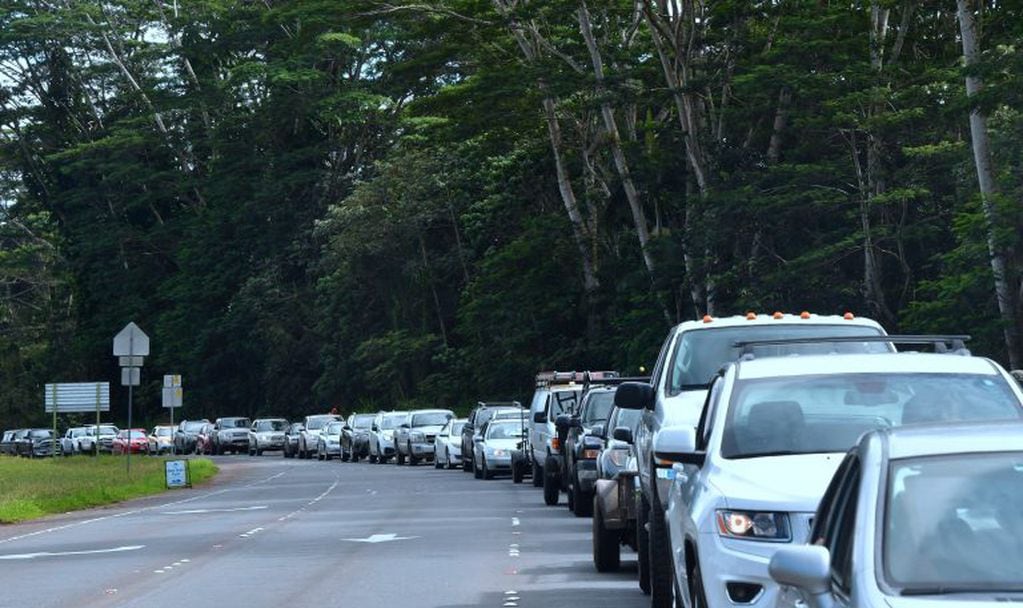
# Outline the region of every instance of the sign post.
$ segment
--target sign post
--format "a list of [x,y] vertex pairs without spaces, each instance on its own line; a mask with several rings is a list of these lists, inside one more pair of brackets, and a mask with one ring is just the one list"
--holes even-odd
[[98,454],[100,416],[101,411],[109,411],[110,405],[110,398],[109,383],[102,382],[76,383],[50,384],[45,385],[44,394],[45,411],[54,415],[54,437],[56,442],[56,418],[58,413],[80,413],[96,411],[96,434],[94,440],[94,448]]
[[119,363],[122,368],[122,385],[127,386],[129,391],[128,406],[128,422],[129,444],[126,461],[126,472],[130,476],[130,464],[131,448],[130,437],[132,426],[133,388],[140,384],[140,368],[143,363],[143,357],[150,355],[150,339],[134,322],[130,322],[113,338],[113,355],[119,358]]
[[[182,406],[183,392],[182,383],[180,374],[172,374],[168,375],[164,375],[164,382],[162,392],[162,406],[170,410],[170,418],[171,426],[174,426],[174,409]],[[176,448],[172,445],[172,453],[175,453]]]

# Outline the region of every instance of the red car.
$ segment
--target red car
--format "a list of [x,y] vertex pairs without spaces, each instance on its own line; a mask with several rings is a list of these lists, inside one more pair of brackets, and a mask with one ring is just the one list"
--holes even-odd
[[206,423],[199,431],[196,437],[196,441],[195,454],[204,455],[214,455],[213,436],[216,431],[212,423]]
[[113,440],[112,447],[112,451],[114,455],[125,454],[129,449],[133,453],[145,453],[148,447],[148,439],[145,429],[120,430]]

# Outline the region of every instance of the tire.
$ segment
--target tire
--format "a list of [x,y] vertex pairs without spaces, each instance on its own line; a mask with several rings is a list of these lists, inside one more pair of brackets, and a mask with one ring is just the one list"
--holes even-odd
[[702,572],[698,560],[696,560],[690,580],[691,594],[692,592],[691,603],[691,608],[707,608],[708,605],[702,579]]
[[567,507],[573,514],[575,511],[575,493],[574,488],[570,486],[566,492],[566,499]]
[[492,480],[494,477],[494,473],[488,469],[486,459],[485,461],[485,457],[482,462],[482,476],[484,480]]
[[542,469],[535,461],[531,455],[529,457],[531,463],[532,471],[532,486],[538,488],[543,487],[543,473]]
[[395,455],[397,465],[404,465],[405,463],[405,457],[400,451],[396,450],[396,457]]
[[368,458],[369,463],[374,464],[377,462],[377,456],[370,454]]
[[262,456],[263,452],[263,450],[257,448],[255,452],[256,456],[258,457]]
[[439,458],[440,457],[435,457],[434,460],[434,468],[439,470],[444,468],[444,466],[441,462]]
[[655,498],[650,514],[649,528],[650,532],[648,545],[650,550],[650,574],[651,608],[671,608],[673,604],[673,588],[672,581],[670,543],[663,510],[659,501]]
[[411,444],[409,443],[407,446],[409,455],[408,458],[408,462],[410,466],[414,466],[418,464],[419,459],[413,455]]
[[325,461],[329,461],[333,459],[332,455],[326,452],[324,452],[324,459]]
[[549,506],[554,506],[558,504],[560,496],[560,485],[557,473],[557,464],[553,457],[548,457],[545,462],[542,477],[542,482],[544,503]]
[[521,484],[523,481],[524,473],[522,469],[523,467],[522,463],[518,462],[513,464],[512,469],[512,480],[514,484]]
[[646,526],[649,519],[649,505],[645,497],[641,497],[636,520],[636,533],[637,569],[639,585],[642,592],[648,596],[650,593],[649,536]]
[[462,470],[465,472],[470,472],[472,469],[472,463],[469,458],[463,458],[462,466]]
[[604,524],[604,517],[595,499],[590,503],[593,510],[592,530],[593,559],[596,570],[602,573],[616,571],[620,568],[621,545],[621,530],[608,530]]
[[575,517],[588,517],[593,516],[594,492],[584,492],[579,489],[581,486],[577,474],[573,481],[573,488],[572,492],[574,501],[572,510]]
[[476,463],[476,459],[474,457],[473,470],[473,474],[475,479],[482,479],[482,472]]

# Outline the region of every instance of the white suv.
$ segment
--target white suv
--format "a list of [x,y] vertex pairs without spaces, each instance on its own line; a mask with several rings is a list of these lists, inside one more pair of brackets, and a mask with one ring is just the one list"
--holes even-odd
[[[695,427],[707,394],[709,382],[722,367],[738,357],[736,342],[782,338],[884,335],[884,331],[876,321],[847,314],[842,316],[822,316],[804,312],[800,314],[747,315],[718,318],[707,316],[700,320],[684,322],[672,329],[664,342],[649,383],[623,383],[616,393],[616,406],[644,411],[635,435],[640,490],[636,522],[639,586],[650,594],[654,608],[665,608],[672,605],[670,566],[664,513],[671,474],[671,463],[654,459],[653,446],[660,429],[677,426]],[[772,348],[776,352],[827,352],[833,348],[841,351],[888,350],[887,346],[880,344],[849,344],[840,346],[808,344]]]
[[[864,433],[875,429],[930,422],[954,423],[976,420],[1019,420],[1023,415],[1023,393],[1007,372],[988,359],[947,354],[885,352],[873,354],[796,355],[764,358],[743,357],[715,377],[697,428],[687,425],[662,429],[655,443],[655,457],[673,463],[674,478],[668,492],[667,520],[675,597],[685,606],[775,606],[779,589],[768,574],[768,563],[778,548],[807,540],[817,506],[844,455]],[[892,342],[910,341],[909,337],[885,337]]]

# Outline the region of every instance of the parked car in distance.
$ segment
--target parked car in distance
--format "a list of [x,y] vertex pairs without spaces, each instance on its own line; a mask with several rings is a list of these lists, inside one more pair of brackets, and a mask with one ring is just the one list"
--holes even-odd
[[[575,411],[583,388],[582,382],[589,372],[540,372],[536,378],[536,387],[530,406],[530,417],[527,423],[528,432],[525,451],[526,465],[531,469],[533,485],[537,487],[544,487],[544,504],[552,505],[557,504],[560,494],[560,480],[557,475],[559,466],[553,457],[559,455],[561,447],[555,424],[557,417]],[[606,374],[615,376],[614,372],[594,372],[602,377]]]
[[778,608],[886,608],[905,605],[957,608],[1020,602],[1023,598],[1019,572],[1023,572],[1020,507],[1023,503],[1022,426],[1018,423],[906,427],[874,431],[863,436],[842,462],[815,514],[809,544],[784,546],[774,553],[768,569],[774,581],[783,586],[777,604]]
[[81,440],[87,438],[88,427],[71,427],[66,430],[64,435],[60,440],[60,453],[67,456],[82,453]]
[[28,429],[26,433],[18,440],[17,449],[20,456],[31,458],[52,456],[55,449],[59,455],[60,446],[53,433],[53,429],[47,429],[38,428],[34,429]]
[[467,424],[463,426],[460,439],[460,452],[462,456],[462,465],[464,472],[473,471],[473,455],[474,437],[481,427],[497,413],[506,411],[517,412],[528,412],[522,408],[519,402],[486,402],[480,401],[467,418]]
[[298,453],[299,458],[308,459],[317,453],[319,436],[325,426],[331,422],[340,421],[340,416],[333,414],[323,414],[306,416],[303,424],[303,428],[300,432],[298,449]]
[[[878,336],[886,333],[877,322],[849,314],[824,316],[807,313],[762,315],[752,314],[718,318],[707,316],[702,319],[683,322],[670,330],[663,343],[649,383],[624,383],[616,394],[616,402],[624,395],[641,396],[639,407],[644,413],[635,437],[640,487],[640,503],[637,515],[638,566],[641,588],[651,593],[653,607],[668,606],[674,600],[671,585],[671,557],[668,553],[665,514],[671,477],[671,466],[654,458],[653,443],[663,427],[696,427],[705,402],[710,381],[723,366],[741,355],[735,342],[778,338]],[[884,352],[893,350],[888,344],[870,342],[842,344],[794,344],[784,347],[765,347],[761,350],[777,353],[866,352]]]
[[523,431],[521,423],[515,420],[491,420],[481,428],[474,443],[474,476],[479,479],[492,479],[497,473],[511,473],[511,451],[517,448],[522,439]]
[[0,454],[11,455],[16,455],[16,442],[15,438],[19,433],[25,429],[11,429],[3,432],[2,436],[0,436]]
[[[691,426],[663,428],[654,443],[656,458],[675,462],[666,511],[667,547],[674,584],[684,604],[693,598],[712,606],[731,604],[774,606],[779,590],[768,574],[767,562],[779,548],[806,540],[817,508],[841,460],[864,433],[877,429],[931,422],[1023,421],[1023,392],[1005,371],[989,359],[953,354],[883,352],[878,354],[831,354],[746,358],[731,363],[712,379],[709,396],[697,428]],[[887,343],[901,343],[918,337],[886,336]],[[664,542],[650,526],[650,543]],[[920,343],[933,341],[931,337],[919,337]]]
[[462,429],[467,423],[468,419],[450,419],[437,435],[435,446],[435,468],[440,469],[445,467],[451,469],[462,465],[461,445]]
[[228,452],[235,454],[242,452],[247,453],[249,448],[249,430],[252,421],[246,417],[222,417],[215,420],[215,432],[213,436],[213,446],[215,454],[222,455]]
[[173,438],[175,452],[179,454],[188,454],[196,451],[196,443],[198,434],[205,425],[211,422],[207,419],[199,420],[183,420],[178,425]]
[[112,444],[112,452],[116,455],[123,455],[129,452],[140,454],[145,453],[148,447],[148,437],[144,429],[139,428],[135,429],[130,429],[120,430],[115,437]]
[[201,425],[195,437],[194,453],[198,455],[211,455],[215,454],[214,437],[217,431],[215,425],[211,422],[206,422]]
[[[88,427],[87,435],[88,437],[88,447],[89,451],[96,451],[96,447],[91,443],[94,442],[98,445],[98,453],[113,454],[113,440],[120,429],[112,424],[101,424],[99,427],[93,426]],[[87,441],[83,440],[83,446]]]
[[356,462],[363,458],[369,456],[369,447],[370,431],[377,414],[351,414],[342,428],[341,443],[341,461],[351,461]]
[[156,425],[148,437],[147,452],[151,455],[159,455],[172,453],[174,449],[173,438],[176,427],[167,425]]
[[318,460],[330,460],[335,456],[341,457],[341,448],[340,444],[342,429],[344,422],[339,420],[329,422],[324,426],[318,436],[316,454]]
[[284,432],[284,439],[282,453],[285,458],[294,458],[298,453],[298,449],[300,437],[304,427],[303,423],[295,422],[287,426]]
[[288,426],[288,421],[282,418],[261,418],[253,421],[248,434],[248,451],[250,456],[260,456],[265,451],[285,450],[285,432]]
[[400,412],[392,411],[378,413],[371,427],[369,439],[369,462],[374,463],[385,463],[395,455],[395,443],[394,436],[397,429],[407,419],[407,412]]
[[422,409],[409,412],[406,422],[402,423],[396,432],[395,443],[398,464],[404,464],[407,458],[409,465],[415,465],[421,460],[431,460],[434,456],[434,445],[437,433],[455,415],[451,410],[437,409]]
[[563,488],[568,493],[568,507],[577,517],[592,516],[594,486],[597,476],[597,459],[605,443],[605,427],[612,410],[616,387],[597,385],[586,391],[576,413],[559,417],[556,422],[562,443],[561,457],[558,461],[562,468],[557,473]]

